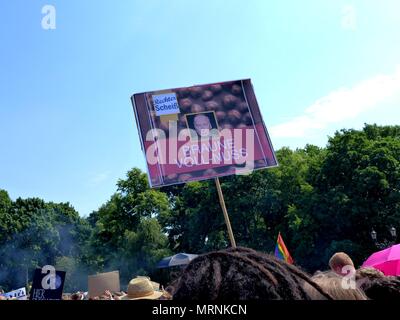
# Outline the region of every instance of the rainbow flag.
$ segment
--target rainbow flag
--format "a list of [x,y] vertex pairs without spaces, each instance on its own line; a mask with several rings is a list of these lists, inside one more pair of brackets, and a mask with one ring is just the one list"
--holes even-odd
[[280,233],[279,232],[275,250],[275,254],[273,255],[279,259],[283,260],[288,263],[291,264],[294,262],[288,250],[285,245]]

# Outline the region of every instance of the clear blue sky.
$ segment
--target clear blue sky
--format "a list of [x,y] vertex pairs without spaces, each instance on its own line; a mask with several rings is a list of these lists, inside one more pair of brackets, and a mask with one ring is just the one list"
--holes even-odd
[[[0,8],[0,187],[7,190],[12,198],[37,196],[48,201],[69,202],[84,216],[95,210],[115,192],[115,182],[134,166],[145,169],[130,99],[131,94],[137,92],[244,78],[252,79],[265,121],[270,130],[272,141],[276,149],[283,146],[302,147],[308,142],[324,146],[328,136],[341,128],[361,128],[363,123],[400,124],[400,2],[396,0],[323,1],[317,0],[292,1],[186,0],[133,1],[65,0],[1,0]],[[56,30],[42,30],[42,7],[48,3],[56,8]]]

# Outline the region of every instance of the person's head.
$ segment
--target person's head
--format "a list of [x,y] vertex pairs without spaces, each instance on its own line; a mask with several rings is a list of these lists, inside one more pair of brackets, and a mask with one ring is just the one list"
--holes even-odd
[[362,283],[361,288],[365,293],[368,298],[374,300],[400,300],[400,277],[384,277],[371,279]]
[[111,292],[112,291],[106,290],[105,290],[102,295],[99,296],[99,299],[102,300],[114,300],[114,298]]
[[354,288],[341,276],[331,271],[326,272],[320,272],[313,276],[311,279],[332,296],[336,300],[367,300],[367,297],[361,289],[356,286],[354,281]]
[[359,280],[366,279],[371,280],[385,277],[384,273],[379,270],[376,269],[371,267],[363,267],[356,270],[356,278],[357,282]]
[[82,297],[80,293],[78,291],[77,293],[73,293],[70,297],[70,300],[82,300]]
[[339,275],[344,276],[355,272],[354,264],[352,260],[346,253],[342,252],[337,252],[339,253],[336,253],[331,257],[329,261],[329,265],[332,271]]
[[209,119],[206,115],[200,114],[193,117],[193,124],[196,131],[199,136],[208,136],[212,127],[211,123]]
[[243,248],[237,248],[213,252],[199,256],[190,263],[178,280],[173,292],[173,300],[218,300],[222,301],[255,300],[308,300],[312,298],[303,285],[307,282],[326,299],[332,298],[318,286],[310,280],[308,276],[296,267],[269,255],[257,252],[251,249]]
[[126,295],[124,292],[120,291],[118,292],[113,292],[113,296],[114,300],[121,300],[122,297]]

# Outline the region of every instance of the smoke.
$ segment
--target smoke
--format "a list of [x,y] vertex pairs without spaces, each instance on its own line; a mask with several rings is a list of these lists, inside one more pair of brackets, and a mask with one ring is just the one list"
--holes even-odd
[[54,217],[51,212],[44,210],[38,210],[36,215],[32,216],[29,226],[20,232],[13,234],[0,242],[0,285],[7,291],[26,286],[28,282],[32,282],[33,273],[35,269],[47,265],[54,265],[58,270],[67,272],[65,290],[80,290],[87,288],[87,267],[81,264],[79,257],[82,250],[79,237],[82,236],[79,232],[77,225],[60,223],[54,225]]
[[135,231],[126,227],[122,235],[115,236],[108,230],[103,234],[101,229],[80,218],[77,213],[68,205],[61,205],[48,206],[43,203],[29,199],[19,201],[16,206],[8,211],[10,215],[0,215],[0,227],[6,226],[0,230],[0,286],[9,291],[25,286],[32,281],[34,270],[45,265],[53,265],[57,270],[66,272],[66,278],[63,291],[69,293],[83,290],[87,291],[88,276],[96,273],[116,270],[120,271],[121,288],[125,289],[130,279],[138,275],[150,275],[157,261],[169,254],[167,247],[167,238],[157,236],[161,232],[156,219],[145,219],[137,227]]

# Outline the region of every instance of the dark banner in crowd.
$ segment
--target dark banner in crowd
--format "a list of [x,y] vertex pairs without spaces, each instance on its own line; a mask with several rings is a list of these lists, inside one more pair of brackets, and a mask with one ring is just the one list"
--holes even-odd
[[66,272],[60,271],[56,271],[53,266],[48,265],[40,269],[35,269],[34,274],[32,288],[30,294],[30,300],[61,300],[62,296],[65,279]]

